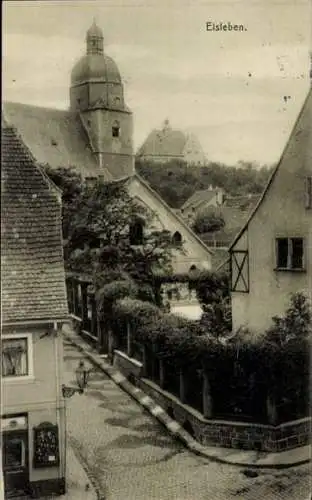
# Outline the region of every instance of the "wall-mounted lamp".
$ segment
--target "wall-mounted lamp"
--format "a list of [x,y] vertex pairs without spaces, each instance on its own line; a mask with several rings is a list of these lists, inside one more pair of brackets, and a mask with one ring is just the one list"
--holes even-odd
[[62,386],[62,393],[64,398],[68,398],[72,397],[75,393],[82,394],[83,394],[85,389],[87,386],[90,374],[92,371],[92,369],[85,368],[84,361],[81,360],[76,370],[75,370],[77,385],[79,386],[76,388],[70,387],[65,385],[64,383]]

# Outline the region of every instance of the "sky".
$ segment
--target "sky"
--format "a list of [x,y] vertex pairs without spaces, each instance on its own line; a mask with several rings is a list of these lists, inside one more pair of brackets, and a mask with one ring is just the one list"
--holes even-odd
[[[172,127],[196,134],[209,160],[233,165],[240,161],[251,161],[261,164],[272,164],[278,160],[309,89],[309,51],[311,47],[312,10],[310,0],[161,0],[25,1],[3,1],[3,70],[2,79],[4,100],[62,109],[68,109],[70,72],[74,64],[85,52],[85,35],[94,18],[104,33],[104,51],[117,62],[124,84],[126,101],[134,115],[134,145],[139,147],[153,128],[161,128],[165,119],[169,119]],[[244,25],[244,31],[206,31],[206,22]]]

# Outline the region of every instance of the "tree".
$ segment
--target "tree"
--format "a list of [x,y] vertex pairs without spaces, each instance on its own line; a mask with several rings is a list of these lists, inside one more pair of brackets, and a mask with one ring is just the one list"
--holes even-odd
[[231,300],[230,295],[229,277],[227,273],[207,271],[203,273],[196,286],[196,292],[197,298],[203,310],[203,314],[201,319],[201,323],[209,333],[216,337],[227,335],[231,332],[232,328]]
[[77,273],[91,276],[96,290],[102,289],[108,282],[134,280],[138,285],[138,297],[147,300],[154,300],[154,293],[146,283],[150,282],[154,273],[171,273],[171,251],[174,246],[171,233],[164,230],[158,230],[153,224],[153,213],[149,212],[132,198],[128,193],[126,186],[123,182],[106,183],[98,181],[91,185],[83,184],[80,178],[62,169],[56,171],[46,168],[46,172],[63,191],[64,204],[63,209],[63,216],[65,244],[66,268]]
[[221,214],[216,212],[216,210],[208,208],[208,209],[198,213],[192,226],[192,229],[198,234],[202,234],[217,231],[221,229],[225,226],[225,222]]
[[195,191],[208,189],[211,185],[216,187],[223,188],[226,193],[231,196],[253,194],[258,194],[262,192],[272,171],[272,167],[265,166],[261,167],[255,163],[247,162],[239,162],[237,166],[230,166],[215,162],[211,162],[204,166],[199,167],[195,166],[190,167],[185,162],[176,160],[160,163],[155,163],[137,158],[136,163],[136,170],[163,198],[169,205],[175,208],[179,208]]
[[72,217],[75,213],[77,204],[83,189],[82,177],[74,170],[74,167],[60,167],[56,169],[51,168],[47,163],[40,166],[48,176],[62,192],[62,221],[63,237],[65,241],[67,240],[69,228]]

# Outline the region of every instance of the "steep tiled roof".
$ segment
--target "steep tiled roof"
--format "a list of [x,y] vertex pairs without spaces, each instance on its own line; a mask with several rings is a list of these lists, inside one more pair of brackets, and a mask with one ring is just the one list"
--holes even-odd
[[88,139],[81,123],[79,116],[66,111],[8,102],[3,104],[3,111],[7,122],[16,128],[21,136],[24,142],[38,162],[43,164],[48,163],[52,168],[65,167],[76,167],[77,171],[84,177],[96,177],[101,174],[95,158],[92,153],[88,145]]
[[312,138],[312,88],[310,88],[307,96],[304,102],[300,112],[290,134],[279,161],[274,169],[265,189],[262,194],[258,202],[250,213],[244,225],[231,243],[230,248],[233,248],[244,232],[258,210],[258,209],[265,199],[270,188],[277,174],[283,166],[284,160],[287,154],[291,144],[299,145],[298,149],[294,148],[297,154],[298,150],[300,149],[302,156],[302,161],[297,164],[300,168],[304,165],[311,165],[312,159],[312,150],[311,146]]
[[203,202],[208,202],[212,200],[215,195],[220,191],[216,189],[206,189],[204,190],[199,190],[194,193],[185,202],[181,208],[181,210],[184,210],[192,206],[192,204],[195,208],[197,206]]
[[261,197],[261,195],[246,195],[242,196],[228,197],[225,200],[225,206],[233,208],[237,208],[245,212],[250,212],[255,206],[258,202]]
[[172,129],[169,127],[162,130],[154,130],[150,133],[145,141],[138,151],[137,154],[138,157],[143,156],[152,156],[179,157],[183,158],[183,151],[187,140],[187,136],[181,131]]
[[61,205],[58,193],[41,170],[36,165],[31,155],[13,128],[3,124],[2,133],[2,165],[1,174],[2,180],[1,227],[2,239],[1,237],[2,323],[19,322],[33,320],[66,318],[68,313],[67,308],[61,230]]
[[211,254],[212,252],[205,244],[197,234],[196,234],[179,214],[178,212],[171,208],[157,192],[150,186],[148,182],[143,179],[140,175],[136,173],[135,175],[129,178],[128,182],[132,182],[130,181],[136,179],[151,193],[151,195],[157,199],[176,220],[180,224],[181,224],[186,231],[204,248],[207,253]]

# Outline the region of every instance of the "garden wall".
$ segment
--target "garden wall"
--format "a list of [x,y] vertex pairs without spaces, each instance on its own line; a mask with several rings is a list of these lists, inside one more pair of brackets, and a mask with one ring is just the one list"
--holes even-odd
[[126,376],[159,404],[168,414],[172,418],[178,422],[199,442],[203,445],[250,450],[255,450],[265,452],[274,452],[283,451],[309,444],[311,432],[311,418],[305,418],[275,426],[253,423],[207,419],[199,412],[193,408],[181,402],[179,398],[162,389],[158,385],[142,376],[142,364],[119,351],[114,351],[114,365]]

